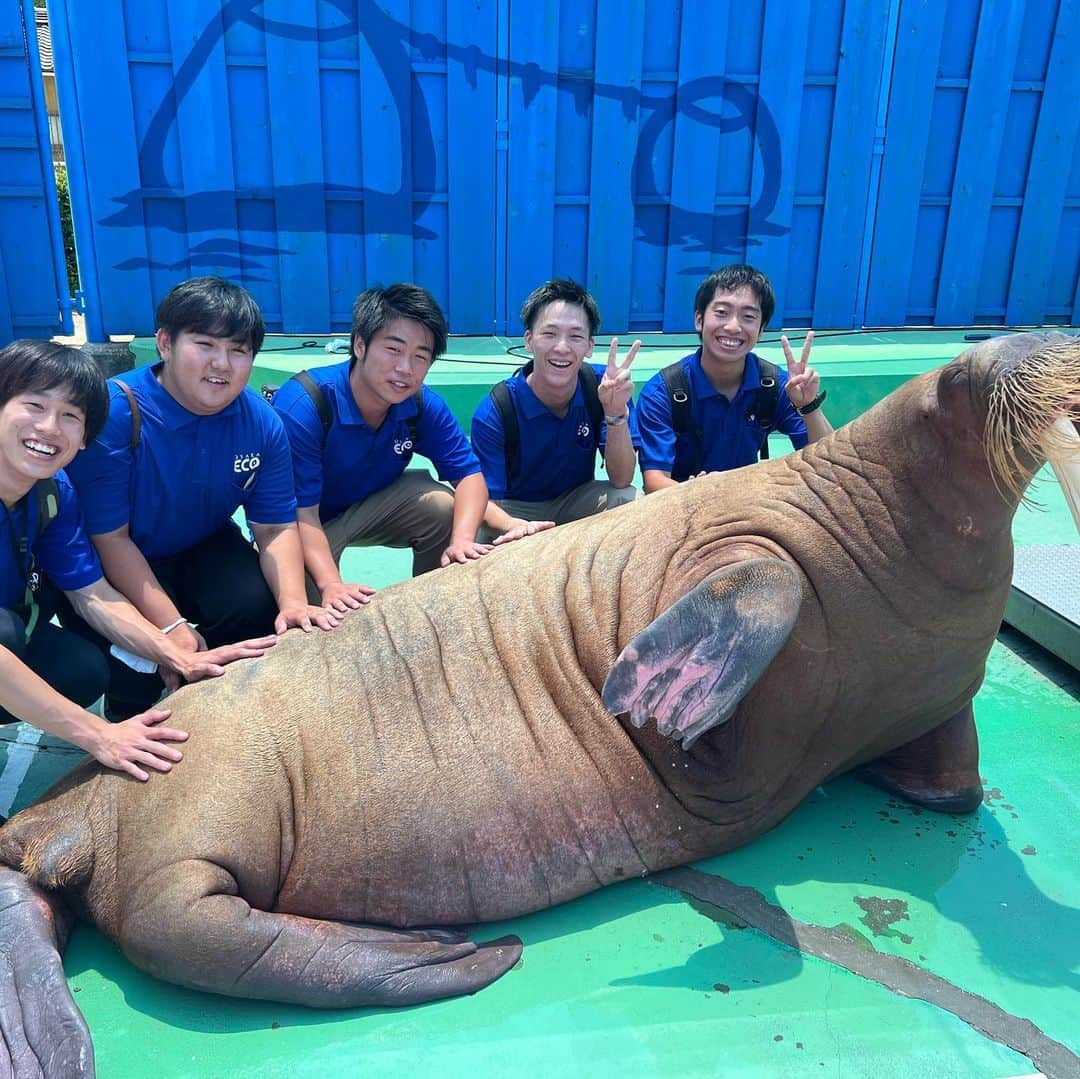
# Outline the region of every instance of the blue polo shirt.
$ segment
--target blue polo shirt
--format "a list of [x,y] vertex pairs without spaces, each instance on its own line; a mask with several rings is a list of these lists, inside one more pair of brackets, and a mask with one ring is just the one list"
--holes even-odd
[[241,505],[249,523],[284,524],[295,520],[296,501],[293,492],[289,445],[279,418],[259,395],[247,388],[221,412],[203,417],[186,410],[156,381],[157,366],[140,368],[123,376],[139,406],[141,426],[139,442],[132,452],[132,413],[125,393],[111,384],[108,423],[96,441],[77,455],[70,468],[90,536],[107,533],[127,524],[132,540],[148,560],[185,551],[223,528]]
[[58,514],[38,536],[38,497],[33,489],[10,510],[0,500],[0,607],[11,608],[21,604],[25,595],[29,565],[21,565],[17,549],[24,538],[36,537],[28,545],[35,568],[43,572],[62,590],[71,591],[90,585],[104,576],[99,561],[84,529],[75,492],[64,471],[55,475],[59,496]]
[[325,433],[313,399],[294,378],[281,385],[274,398],[274,408],[280,413],[291,445],[297,502],[302,507],[319,505],[321,521],[330,521],[352,505],[391,485],[405,470],[415,451],[424,455],[434,464],[440,479],[453,484],[481,469],[461,428],[442,398],[423,385],[423,410],[417,426],[415,444],[410,440],[408,419],[417,415],[417,404],[413,397],[391,407],[380,426],[373,430],[363,418],[349,384],[349,361],[310,370],[309,375],[322,389],[332,416],[331,428]]
[[[748,353],[741,387],[731,401],[712,386],[701,367],[701,348],[681,360],[689,389],[692,426],[703,433],[701,466],[706,472],[730,470],[754,463],[766,432],[756,421],[747,419],[747,414],[752,411],[761,382],[757,355]],[[674,479],[682,481],[690,477],[696,439],[693,431],[683,432],[676,438],[673,426],[671,401],[661,373],[657,373],[643,387],[638,400],[641,443],[640,464],[642,471],[652,469],[669,472]],[[809,442],[805,424],[786,394],[787,373],[781,368],[778,373],[778,402],[772,429],[786,433],[797,450]]]
[[[516,477],[506,477],[505,440],[501,418],[491,394],[484,396],[473,417],[471,426],[472,446],[480,461],[491,498],[538,502],[551,500],[595,478],[597,442],[591,429],[591,421],[579,381],[566,416],[559,417],[540,401],[528,384],[524,369],[505,380],[518,420],[520,447]],[[632,402],[629,406],[629,424],[631,441],[636,450],[639,444],[637,413]],[[602,423],[599,441],[601,453],[606,443],[607,425]],[[604,376],[605,366],[592,364],[598,381]]]

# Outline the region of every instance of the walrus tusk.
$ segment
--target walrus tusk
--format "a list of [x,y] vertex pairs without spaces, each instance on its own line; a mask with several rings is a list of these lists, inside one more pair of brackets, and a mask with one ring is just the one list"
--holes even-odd
[[[1080,533],[1080,437],[1073,423],[1068,418],[1061,416],[1053,423],[1047,433],[1049,437],[1044,440],[1044,449],[1060,485],[1064,493],[1078,531]],[[1068,451],[1061,452],[1066,446]]]

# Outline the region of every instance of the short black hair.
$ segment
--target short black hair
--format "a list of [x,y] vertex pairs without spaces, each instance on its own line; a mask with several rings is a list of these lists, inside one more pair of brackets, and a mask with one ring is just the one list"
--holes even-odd
[[446,318],[436,300],[426,289],[411,283],[398,283],[388,286],[376,286],[366,290],[358,296],[353,306],[350,345],[350,372],[356,363],[355,344],[358,338],[367,346],[377,332],[390,322],[403,319],[419,323],[431,332],[433,339],[433,361],[445,352],[449,330]]
[[535,322],[543,308],[552,303],[560,301],[580,307],[584,310],[589,326],[589,337],[595,337],[600,325],[600,314],[596,301],[586,289],[572,279],[557,279],[549,281],[533,290],[523,303],[520,314],[521,321],[527,331],[531,332]]
[[158,305],[155,325],[173,340],[182,332],[206,334],[229,340],[244,340],[249,344],[253,355],[259,351],[265,337],[265,323],[257,303],[246,289],[219,276],[203,276],[189,279],[175,286]]
[[108,415],[109,395],[104,374],[93,357],[79,349],[49,341],[24,339],[17,340],[0,350],[0,408],[17,395],[46,391],[66,385],[71,391],[70,402],[85,413],[85,440],[87,444],[93,441],[103,428]]
[[768,325],[776,306],[775,294],[768,278],[764,273],[747,264],[732,264],[720,268],[709,275],[698,288],[695,299],[695,315],[703,315],[711,302],[717,291],[732,292],[747,285],[754,293],[761,309],[762,319],[762,328]]

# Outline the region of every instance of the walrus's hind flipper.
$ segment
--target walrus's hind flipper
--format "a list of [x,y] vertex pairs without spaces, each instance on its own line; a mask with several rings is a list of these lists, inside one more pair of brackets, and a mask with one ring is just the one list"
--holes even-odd
[[237,894],[236,880],[225,868],[207,861],[190,861],[167,868],[154,878],[152,898],[145,904],[135,895],[117,943],[135,964],[156,976],[189,987],[230,995],[324,1008],[380,1007],[410,1005],[476,992],[507,972],[520,958],[521,942],[512,936],[477,945],[453,929],[399,930],[257,910]]
[[983,789],[979,774],[979,747],[972,706],[970,702],[952,718],[918,738],[862,766],[855,774],[861,779],[899,795],[922,807],[949,814],[965,814],[975,812],[983,802]]
[[0,869],[0,1075],[18,1078],[77,1079],[95,1075],[92,1045],[89,1032],[69,990],[61,962],[61,950],[66,941],[70,917],[60,900],[37,887],[17,871],[4,867]]
[[615,715],[626,713],[637,728],[655,716],[659,733],[681,739],[685,749],[707,730],[726,721],[787,640],[799,612],[802,596],[798,574],[790,565],[778,559],[755,559],[727,568],[703,581],[655,620],[623,650],[604,683],[602,702]]

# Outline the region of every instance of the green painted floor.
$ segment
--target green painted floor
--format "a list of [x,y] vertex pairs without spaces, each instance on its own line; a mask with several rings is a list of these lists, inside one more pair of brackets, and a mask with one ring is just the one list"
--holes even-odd
[[[553,910],[483,929],[480,939],[514,931],[526,942],[522,965],[477,996],[402,1010],[330,1013],[219,998],[166,986],[139,973],[93,930],[75,931],[65,966],[95,1038],[100,1076],[209,1077],[367,1075],[569,1076],[660,1075],[678,1076],[1005,1077],[1035,1073],[1031,1061],[932,1004],[906,998],[820,959],[801,954],[660,884],[645,880],[623,883]],[[1080,1055],[1080,871],[1075,824],[1080,804],[1080,676],[1007,631],[995,646],[977,702],[986,797],[976,816],[957,818],[922,812],[847,777],[818,790],[781,826],[745,849],[698,864],[698,869],[754,888],[800,921],[839,929],[872,952],[899,956],[1033,1024]],[[848,365],[895,364],[897,370],[868,376],[877,385],[901,371],[907,375],[955,354],[958,335],[904,335],[900,339],[821,342],[819,362],[833,388]],[[0,804],[24,805],[79,758],[55,740],[11,745],[11,730],[0,748]],[[1060,491],[1048,470],[1036,494],[1043,508],[1022,509],[1013,530],[1018,543],[1075,543],[1077,538]],[[403,552],[349,552],[346,571],[378,587],[406,575],[409,559]],[[491,342],[435,371],[448,380],[451,366],[495,359],[506,343]],[[291,353],[283,374],[319,361],[312,351]],[[638,366],[655,368],[681,351],[648,351]],[[487,386],[498,367],[482,368]]]

